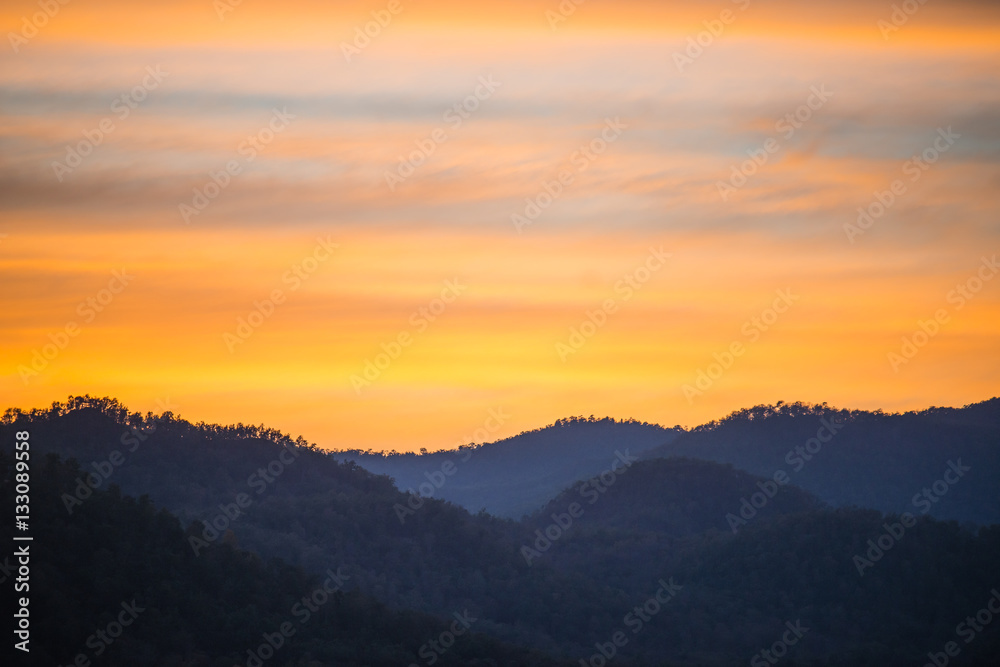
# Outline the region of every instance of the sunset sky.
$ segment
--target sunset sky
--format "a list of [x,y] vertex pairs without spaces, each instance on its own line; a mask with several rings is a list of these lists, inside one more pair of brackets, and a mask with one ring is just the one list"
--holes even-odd
[[[818,2],[513,1],[476,3],[417,0],[354,2],[232,0],[138,3],[121,0],[9,0],[0,9],[0,325],[0,407],[31,408],[82,393],[115,396],[134,410],[156,410],[165,399],[190,421],[265,423],[329,448],[440,449],[468,441],[495,409],[510,416],[490,440],[582,413],[691,427],[752,404],[796,400],[892,411],[971,403],[1000,393],[1000,143],[1000,4],[943,2]],[[729,367],[689,391],[718,358]]]

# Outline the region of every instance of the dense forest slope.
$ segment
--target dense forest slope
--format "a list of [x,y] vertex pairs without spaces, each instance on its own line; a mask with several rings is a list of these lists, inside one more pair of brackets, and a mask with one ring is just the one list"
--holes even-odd
[[[633,421],[618,421],[607,418],[596,419],[565,418],[551,425],[477,447],[470,443],[456,449],[422,454],[346,450],[333,453],[339,461],[354,460],[367,470],[392,477],[399,488],[451,501],[474,512],[484,510],[494,515],[516,519],[537,509],[573,482],[599,473],[609,466],[620,451],[636,455],[673,440],[681,430]],[[442,469],[448,473],[440,485],[435,484]]]
[[890,512],[908,512],[983,524],[1000,523],[1000,401],[996,398],[961,408],[937,408],[901,414],[842,410],[799,404],[765,405],[738,411],[721,420],[698,427],[661,446],[644,453],[643,457],[683,456],[727,463],[754,474],[770,477],[779,470],[788,474],[794,483],[833,505],[852,505]]
[[[465,615],[452,642],[449,634],[455,621],[412,612],[394,611],[355,590],[350,569],[332,561],[327,571],[317,575],[234,548],[227,539],[194,553],[176,517],[152,504],[148,497],[123,497],[116,487],[96,491],[70,516],[59,497],[74,486],[81,469],[52,455],[31,460],[31,542],[25,542],[30,556],[29,608],[31,613],[30,665],[77,665],[224,667],[267,664],[309,667],[368,665],[396,666],[424,662],[431,655],[437,665],[551,665],[553,658],[509,647],[476,632],[474,615]],[[0,494],[4,507],[14,507],[13,459],[0,451]],[[0,538],[11,545],[12,526],[4,522]],[[449,649],[436,650],[444,633]],[[10,556],[3,563],[5,571],[12,565]],[[474,659],[489,656],[489,663]]]
[[[576,661],[611,652],[623,663],[673,665],[743,665],[781,640],[790,622],[809,629],[786,649],[785,665],[917,665],[954,639],[972,664],[990,664],[987,657],[1000,655],[998,624],[986,624],[966,645],[958,626],[990,601],[1000,560],[1000,530],[939,522],[918,512],[895,517],[864,509],[831,509],[784,478],[755,476],[720,463],[679,459],[646,460],[620,451],[600,473],[570,485],[539,511],[518,522],[468,512],[454,504],[398,492],[389,479],[339,461],[304,442],[262,427],[191,424],[173,415],[135,415],[111,400],[83,398],[29,413],[7,412],[0,427],[1,449],[9,449],[15,430],[29,429],[36,463],[47,451],[78,460],[81,470],[58,473],[47,495],[49,542],[70,544],[87,563],[77,572],[56,553],[50,578],[58,587],[85,584],[59,580],[63,570],[101,581],[148,548],[145,529],[115,528],[109,542],[100,527],[132,516],[106,504],[119,493],[102,494],[87,487],[117,484],[127,495],[146,495],[181,518],[181,551],[175,550],[179,527],[174,521],[160,568],[187,568],[186,561],[246,550],[260,554],[256,572],[265,579],[297,567],[321,578],[335,565],[350,574],[351,594],[382,603],[369,623],[378,628],[382,615],[414,610],[446,618],[465,609],[477,618],[474,629],[500,640]],[[232,639],[227,609],[208,606],[204,623],[221,643],[205,655],[226,655],[246,638]],[[189,575],[211,595],[232,584],[223,572],[234,564],[227,560],[215,572]],[[255,607],[269,622],[282,607],[260,604]],[[396,656],[412,650],[412,643],[393,643]],[[137,586],[154,574],[143,570],[128,586]],[[341,649],[365,657],[363,642]],[[289,566],[262,564],[277,555]],[[293,596],[316,581],[302,581]]]
[[591,529],[600,527],[654,532],[671,537],[682,537],[712,530],[738,530],[747,524],[747,519],[768,518],[820,509],[824,504],[798,487],[762,479],[729,466],[691,459],[676,458],[639,461],[610,475],[600,476],[565,491],[527,519],[528,523],[544,521],[554,512],[563,512],[572,502],[578,502],[587,515],[586,526]]
[[[732,464],[736,468],[769,478],[780,472],[830,505],[869,507],[885,512],[911,512],[986,525],[1000,522],[1000,430],[1000,398],[960,408],[938,408],[901,414],[833,409],[823,405],[786,404],[764,405],[737,411],[723,419],[687,431],[634,422],[577,418],[486,445],[425,454],[387,454],[351,451],[334,454],[341,460],[353,460],[371,471],[392,476],[399,488],[447,499],[474,512],[484,509],[495,515],[516,518],[536,511],[572,482],[602,472],[621,451],[646,459],[680,456]],[[442,479],[437,473],[443,469],[450,473]],[[441,487],[431,483],[443,479]]]

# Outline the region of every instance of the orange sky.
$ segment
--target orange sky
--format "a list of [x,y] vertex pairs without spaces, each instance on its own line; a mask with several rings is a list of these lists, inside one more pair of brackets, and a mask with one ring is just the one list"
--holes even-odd
[[[754,403],[798,400],[893,410],[968,403],[997,395],[1000,280],[986,279],[973,294],[982,259],[998,253],[1000,25],[994,4],[927,3],[883,39],[891,8],[869,3],[585,2],[551,29],[546,16],[559,2],[409,3],[348,61],[340,45],[387,3],[243,2],[220,20],[211,2],[139,3],[71,1],[14,49],[9,42],[39,5],[6,2],[0,16],[9,47],[0,57],[0,339],[0,391],[5,406],[34,407],[77,393],[112,395],[140,411],[167,397],[193,420],[266,423],[330,447],[437,448],[452,446],[482,425],[494,407],[512,415],[496,436],[502,437],[574,414],[608,415],[692,426]],[[579,350],[566,353],[573,332],[610,298],[615,308]],[[904,363],[890,359],[939,310],[947,321]],[[745,351],[698,395],[687,390],[736,341]],[[677,56],[726,10],[731,22],[679,69]],[[282,301],[239,343],[237,324],[277,290]],[[403,334],[411,340],[396,359],[362,383],[364,368]],[[895,202],[865,230],[855,229],[859,207],[875,208],[897,180]],[[752,322],[772,306],[780,289],[799,297],[764,330]],[[750,157],[768,158],[724,197],[719,188]],[[386,178],[422,145],[434,147],[401,183]],[[203,211],[187,214],[214,175],[227,183]],[[530,224],[516,224],[555,189],[561,174],[567,181]],[[451,304],[436,303],[447,282],[464,285]],[[53,167],[75,149],[89,153],[70,169]],[[646,276],[651,247],[671,256]],[[627,299],[623,277],[649,277]],[[909,160],[925,151],[933,160],[920,167]],[[419,310],[442,307],[432,321]],[[111,281],[124,268],[127,285]]]

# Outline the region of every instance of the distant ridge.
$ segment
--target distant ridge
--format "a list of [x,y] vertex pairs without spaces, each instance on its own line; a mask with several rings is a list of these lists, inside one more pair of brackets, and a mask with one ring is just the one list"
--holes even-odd
[[[626,627],[634,633],[638,617],[652,630],[630,635],[615,664],[741,665],[798,619],[810,630],[790,665],[874,667],[917,664],[955,638],[957,623],[989,601],[1000,551],[1000,525],[974,529],[924,516],[902,516],[855,508],[827,509],[806,491],[720,463],[674,457],[644,460],[620,450],[599,475],[577,480],[541,510],[518,522],[470,512],[448,502],[402,494],[387,478],[337,460],[306,442],[262,426],[193,424],[176,416],[129,413],[114,400],[82,398],[34,412],[8,411],[0,421],[0,462],[9,461],[16,431],[31,430],[31,465],[42,467],[49,452],[75,458],[38,493],[44,500],[45,545],[38,564],[57,558],[92,564],[97,588],[111,597],[87,608],[90,616],[116,606],[129,592],[100,585],[100,579],[154,567],[150,599],[180,591],[157,583],[173,573],[213,578],[204,588],[217,609],[234,604],[240,612],[210,611],[225,643],[211,641],[211,624],[196,625],[206,657],[227,659],[192,664],[234,664],[230,652],[259,644],[261,637],[246,621],[246,589],[234,579],[257,575],[244,568],[229,568],[233,580],[204,571],[197,560],[235,548],[282,559],[318,575],[342,566],[360,606],[339,607],[333,636],[317,627],[317,644],[303,643],[303,651],[369,651],[395,632],[338,641],[337,632],[357,632],[358,619],[398,629],[403,616],[388,617],[384,609],[428,611],[444,621],[466,611],[477,619],[473,630],[524,647],[578,664]],[[147,562],[139,553],[144,530],[112,501],[123,494],[149,498],[181,518],[181,526],[146,535],[172,542]],[[381,651],[359,655],[361,664],[385,664],[429,640],[437,621],[410,616],[414,623]],[[753,409],[753,419],[726,419],[727,428],[797,419],[815,431],[815,418],[827,408]],[[437,665],[526,664],[527,660],[499,661],[497,651],[477,639],[465,649],[447,653]],[[994,665],[1000,652],[1000,626],[994,623],[961,652],[967,664]],[[107,617],[94,616],[76,628],[49,626],[65,636],[67,655]],[[255,625],[271,629],[285,605],[264,591]],[[989,427],[991,404],[965,412],[944,411],[950,421]],[[608,428],[617,433],[623,424],[586,420],[540,434]],[[294,585],[278,587],[295,595],[316,585],[294,573]],[[312,662],[304,654],[300,665],[354,664],[345,656]],[[573,452],[571,440],[560,447],[536,443],[541,451]],[[939,500],[942,506],[970,479],[977,468]],[[175,635],[182,621],[171,611],[163,617]],[[88,599],[89,590],[67,585],[67,595]],[[7,483],[0,485],[10,503],[13,492],[7,463]],[[108,664],[175,664],[139,659]],[[650,606],[669,590],[669,604]],[[213,596],[220,579],[228,597]],[[658,427],[638,425],[640,433],[656,433]],[[87,492],[92,477],[103,492]],[[210,542],[193,551],[193,537]],[[236,508],[241,492],[252,500]],[[835,445],[847,426],[821,450]],[[83,494],[82,504],[66,502]]]
[[[427,492],[460,505],[474,512],[484,509],[493,515],[514,518],[533,512],[573,482],[598,474],[609,467],[619,451],[637,455],[675,439],[681,430],[633,420],[598,419],[592,416],[561,419],[550,425],[490,443],[425,454],[364,452],[356,450],[334,452],[333,456],[342,461],[352,460],[370,471],[391,476],[400,489]],[[452,471],[443,478],[437,473]],[[436,480],[443,483],[431,487]]]
[[908,512],[982,524],[1000,523],[1000,397],[958,408],[933,407],[926,410],[901,413],[835,409],[824,405],[792,404],[760,405],[734,412],[724,418],[692,429],[670,442],[645,452],[643,458],[683,456],[731,464],[754,474],[769,477],[780,470],[788,474],[792,482],[832,505],[868,507],[885,512]]
[[[958,408],[937,407],[901,413],[837,409],[824,404],[786,403],[749,407],[689,430],[615,419],[573,418],[502,440],[474,447],[424,454],[406,454],[345,451],[333,453],[340,460],[351,460],[374,472],[391,476],[400,489],[429,492],[469,509],[514,518],[534,512],[574,481],[594,476],[609,466],[616,450],[627,450],[644,459],[678,456],[730,464],[739,469],[768,478],[780,471],[790,476],[791,482],[832,505],[867,507],[886,512],[926,513],[938,518],[987,524],[1000,523],[1000,397]],[[925,494],[951,467],[970,467],[942,496]],[[449,461],[456,467],[439,488],[427,485]]]

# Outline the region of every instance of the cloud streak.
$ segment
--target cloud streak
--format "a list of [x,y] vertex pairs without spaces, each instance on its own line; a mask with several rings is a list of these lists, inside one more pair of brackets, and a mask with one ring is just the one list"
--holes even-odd
[[[753,3],[681,74],[670,57],[727,3],[587,2],[552,31],[542,2],[408,4],[364,51],[347,63],[337,45],[369,18],[369,4],[296,1],[296,11],[243,2],[220,21],[209,2],[174,2],[168,15],[150,5],[98,0],[69,5],[21,50],[0,55],[0,276],[5,288],[0,313],[0,389],[29,408],[74,393],[109,393],[141,408],[145,396],[170,394],[211,421],[268,421],[330,446],[435,448],[451,442],[493,404],[509,406],[524,427],[589,413],[693,425],[739,407],[768,400],[811,400],[855,407],[914,408],[979,400],[995,393],[998,293],[985,289],[910,365],[893,374],[883,358],[985,254],[998,250],[1000,102],[997,10],[994,3],[927,4],[886,41],[876,25],[886,9],[865,3]],[[673,254],[670,265],[564,365],[551,351],[652,244]],[[122,264],[135,271],[135,283],[28,387],[21,387],[15,368]],[[780,289],[793,287],[803,300],[692,407],[679,390]],[[469,284],[459,303],[358,397],[348,379],[449,278]],[[332,237],[341,250],[231,355],[221,339],[312,245],[317,235]],[[843,227],[948,125],[962,136],[856,243],[846,240]],[[443,123],[443,114],[468,96],[483,76],[504,83],[406,179],[390,191],[383,175]],[[237,156],[242,171],[187,225],[177,208]],[[520,236],[509,221],[568,167],[575,178]],[[781,146],[724,202],[716,184],[775,136]],[[296,117],[249,161],[238,148],[268,123],[276,106]],[[115,123],[79,166],[60,176],[53,167],[109,116]],[[572,157],[597,137],[609,116],[628,126],[609,148],[578,169]],[[789,136],[776,124],[803,104],[817,85],[836,92]],[[141,84],[149,66],[170,74],[123,118],[114,102]],[[13,2],[0,11],[0,24],[14,31],[32,3]]]

